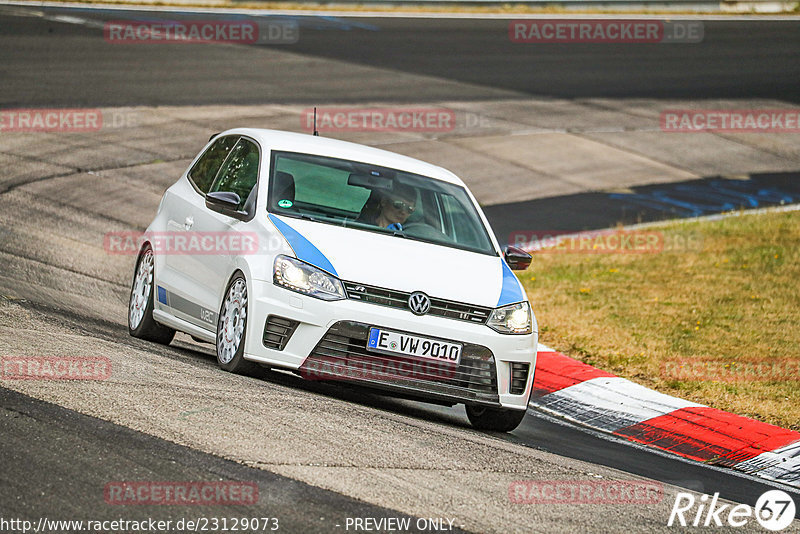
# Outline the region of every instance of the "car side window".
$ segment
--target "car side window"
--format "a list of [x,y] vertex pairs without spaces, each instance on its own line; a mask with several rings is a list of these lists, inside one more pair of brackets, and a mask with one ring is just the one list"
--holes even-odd
[[450,227],[446,233],[453,239],[473,246],[483,246],[485,239],[481,239],[481,236],[474,232],[474,224],[468,223],[469,215],[457,199],[450,195],[442,194],[440,198],[447,214],[449,218]]
[[200,191],[204,194],[208,193],[211,186],[221,166],[239,137],[237,136],[227,136],[218,139],[211,145],[195,164],[188,174],[189,178]]
[[[278,158],[276,165],[276,174],[290,177],[294,184],[293,188],[292,202],[296,202],[300,205],[309,204],[316,205],[317,209],[328,209],[338,213],[345,211],[357,214],[370,196],[370,189],[358,188],[348,185],[348,181],[351,171],[338,169],[287,158]],[[276,197],[275,201],[282,200]]]
[[231,150],[229,156],[220,169],[211,187],[209,192],[234,192],[240,197],[240,203],[238,209],[242,210],[251,192],[257,183],[259,166],[259,148],[254,142],[241,138]]

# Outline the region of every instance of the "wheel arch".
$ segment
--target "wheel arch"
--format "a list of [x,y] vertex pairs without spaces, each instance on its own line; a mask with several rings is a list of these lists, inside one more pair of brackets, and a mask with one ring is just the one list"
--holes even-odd
[[[142,243],[137,253],[133,268],[133,272],[131,282],[133,283],[136,277],[136,272],[138,268],[139,263],[145,251],[148,246],[153,249],[152,245],[149,240],[142,241]],[[153,272],[154,278],[154,286],[155,284],[155,270],[156,256],[155,251],[153,251],[154,261],[154,268]]]
[[250,295],[252,294],[251,279],[245,271],[239,267],[236,267],[227,278],[224,285],[222,285],[222,291],[218,298],[218,313],[221,314],[224,300],[233,280],[236,278],[237,274],[241,274],[245,281],[248,295],[248,316],[250,309]]

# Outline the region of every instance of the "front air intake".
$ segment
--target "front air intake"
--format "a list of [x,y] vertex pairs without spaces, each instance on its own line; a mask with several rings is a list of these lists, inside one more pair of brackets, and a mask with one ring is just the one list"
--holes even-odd
[[530,364],[525,362],[511,362],[511,374],[510,393],[516,395],[520,395],[525,392],[528,376]]
[[367,349],[368,332],[372,325],[349,321],[341,321],[334,324],[323,337],[301,367],[301,373],[311,378],[322,379],[350,380],[378,387],[450,398],[462,402],[466,400],[479,403],[495,404],[499,403],[494,355],[487,347],[464,342],[461,362],[457,367],[435,361],[395,355],[380,354]]
[[300,322],[274,315],[268,315],[264,328],[262,340],[263,345],[267,348],[281,351],[283,350]]

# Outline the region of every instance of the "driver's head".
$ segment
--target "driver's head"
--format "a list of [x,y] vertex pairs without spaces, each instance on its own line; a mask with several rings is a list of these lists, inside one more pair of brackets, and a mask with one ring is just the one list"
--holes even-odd
[[390,223],[405,223],[410,214],[416,209],[416,204],[417,194],[415,188],[395,181],[394,189],[384,194],[381,200],[381,215]]

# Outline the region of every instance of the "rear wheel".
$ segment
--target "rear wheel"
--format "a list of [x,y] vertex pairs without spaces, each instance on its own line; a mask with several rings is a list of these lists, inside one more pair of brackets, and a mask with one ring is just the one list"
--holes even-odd
[[175,336],[175,330],[158,323],[153,319],[154,299],[154,255],[151,247],[147,244],[140,254],[138,259],[130,294],[128,320],[129,332],[131,336],[162,344],[169,344]]
[[216,344],[218,365],[223,369],[230,372],[240,374],[253,374],[258,368],[257,364],[245,360],[243,356],[246,336],[248,305],[247,285],[245,279],[241,274],[237,274],[231,281],[226,291],[221,307],[217,327]]
[[476,429],[481,430],[504,432],[508,432],[517,428],[525,416],[526,410],[518,410],[499,408],[493,408],[476,405],[466,405],[466,410],[467,416],[471,423]]

